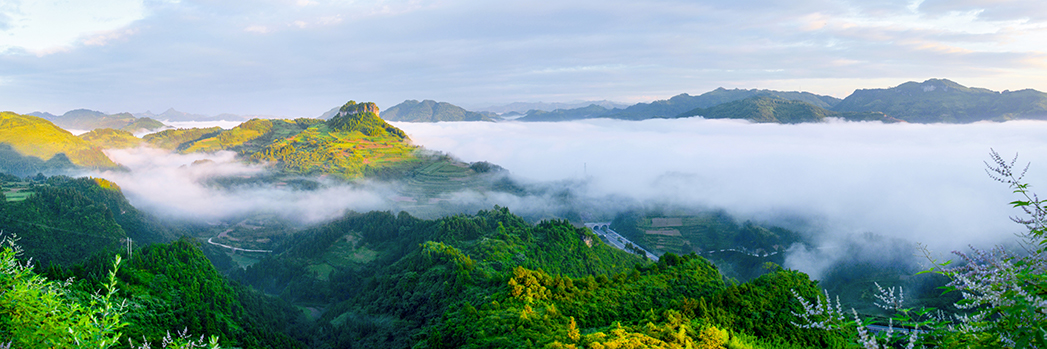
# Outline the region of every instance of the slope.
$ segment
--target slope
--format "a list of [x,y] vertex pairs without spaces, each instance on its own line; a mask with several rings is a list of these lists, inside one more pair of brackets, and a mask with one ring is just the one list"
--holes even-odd
[[407,100],[395,106],[386,109],[383,114],[383,119],[391,121],[422,122],[457,121],[496,121],[501,119],[498,115],[490,112],[472,112],[446,102],[438,102],[431,100],[424,100],[420,102],[416,100]]
[[[0,117],[0,143],[8,143],[12,149],[23,155],[35,157],[47,161],[59,154],[64,154],[72,164],[83,167],[106,168],[116,167],[116,165],[98,149],[88,142],[77,137],[46,120],[36,117],[16,114],[12,112],[1,112]],[[7,171],[16,171],[19,169],[11,169]]]
[[143,143],[142,139],[135,137],[131,132],[123,130],[119,130],[108,128],[101,128],[79,135],[78,137],[90,143],[96,147],[103,149],[121,149],[137,147]]
[[803,101],[789,100],[771,96],[761,95],[740,100],[729,102],[706,108],[696,108],[675,117],[700,116],[707,119],[742,119],[757,123],[770,123],[793,124],[811,122],[822,122],[828,117],[837,117],[852,121],[879,121],[887,123],[899,121],[881,113],[873,112],[834,112]]
[[833,111],[868,112],[882,112],[892,117],[910,122],[927,123],[941,122],[952,123],[966,123],[987,120],[1001,121],[1015,119],[1040,119],[1047,118],[1047,93],[1029,89],[1017,91],[1008,91],[998,92],[980,88],[970,88],[946,79],[930,79],[921,83],[915,82],[907,82],[892,88],[882,89],[863,89],[857,90],[834,107]]

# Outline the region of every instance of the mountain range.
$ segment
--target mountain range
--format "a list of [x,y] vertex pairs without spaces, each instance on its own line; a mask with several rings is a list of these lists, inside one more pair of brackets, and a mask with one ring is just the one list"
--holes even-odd
[[50,121],[61,128],[76,130],[91,130],[101,128],[107,128],[124,130],[130,132],[149,131],[153,131],[164,127],[164,124],[150,117],[137,117],[129,113],[107,114],[102,112],[85,109],[75,109],[67,112],[61,115],[55,115],[44,112],[34,112],[26,115],[39,117]]
[[[637,120],[699,116],[710,118],[746,119],[755,122],[818,122],[827,117],[835,117],[847,120],[926,123],[965,123],[989,120],[994,121],[1047,118],[1047,93],[1030,89],[998,92],[980,88],[970,88],[946,79],[930,79],[923,82],[907,82],[895,87],[883,89],[860,89],[843,99],[808,92],[780,91],[761,89],[730,89],[720,88],[695,96],[684,93],[668,99],[626,106],[609,103],[592,103],[582,106],[552,109],[530,109],[524,115],[512,110],[501,116],[505,120],[550,122],[598,118]],[[463,110],[453,114],[433,113],[426,118],[418,117],[401,120],[414,122],[467,121],[458,115],[466,113],[463,109],[441,102],[442,108],[450,110]],[[419,102],[408,101],[396,107],[406,108]],[[775,113],[789,114],[786,118],[768,116]]]

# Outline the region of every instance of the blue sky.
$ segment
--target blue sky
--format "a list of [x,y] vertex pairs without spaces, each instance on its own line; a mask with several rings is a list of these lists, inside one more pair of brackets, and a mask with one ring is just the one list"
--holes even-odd
[[0,1],[0,109],[19,112],[46,111],[58,114],[78,107],[110,112],[161,112],[169,107],[200,114],[229,113],[312,117],[349,100],[374,101],[385,109],[406,99],[434,99],[473,108],[519,101],[611,100],[632,103],[663,99],[681,93],[699,94],[718,87],[799,90],[844,97],[857,88],[880,88],[931,78],[948,78],[965,85],[998,90],[1032,88],[1047,92],[1047,2],[1030,0],[820,1],[481,1],[438,0],[342,1],[298,0],[276,1],[187,1],[171,0],[39,1]]

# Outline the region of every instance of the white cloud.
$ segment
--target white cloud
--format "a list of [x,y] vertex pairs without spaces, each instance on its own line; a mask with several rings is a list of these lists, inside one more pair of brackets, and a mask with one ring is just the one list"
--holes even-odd
[[146,16],[146,10],[142,0],[107,0],[86,2],[70,0],[54,1],[22,1],[14,0],[0,7],[1,14],[8,19],[5,28],[0,28],[0,53],[23,50],[39,55],[44,55],[67,50],[81,40],[87,40],[91,43],[98,44],[100,35],[104,37],[110,33],[121,29]]
[[561,123],[397,123],[414,141],[430,149],[445,151],[469,161],[485,160],[505,167],[519,177],[540,181],[588,178],[588,196],[620,195],[642,200],[664,200],[680,203],[725,208],[741,217],[767,218],[786,212],[815,220],[826,235],[848,235],[868,232],[928,244],[938,252],[1010,239],[1022,229],[1007,218],[1016,212],[1006,204],[1013,200],[1008,188],[987,178],[983,169],[990,147],[1008,156],[1021,152],[1020,162],[1033,162],[1029,180],[1035,185],[1047,182],[1047,142],[1040,136],[1047,131],[1047,122],[1010,122],[998,124],[932,125],[861,123],[838,123],[782,125],[694,118],[635,122],[604,119]]
[[286,219],[302,223],[314,223],[339,217],[349,210],[365,211],[389,208],[387,199],[391,194],[380,186],[355,186],[331,183],[317,190],[298,190],[271,185],[258,185],[225,189],[211,184],[210,180],[220,177],[248,177],[266,173],[267,169],[257,165],[246,165],[236,160],[234,152],[220,152],[212,154],[174,154],[167,151],[145,147],[135,149],[107,150],[106,154],[117,163],[126,167],[131,171],[107,171],[92,175],[116,182],[134,206],[162,217],[199,220],[216,220],[256,213],[274,214]]

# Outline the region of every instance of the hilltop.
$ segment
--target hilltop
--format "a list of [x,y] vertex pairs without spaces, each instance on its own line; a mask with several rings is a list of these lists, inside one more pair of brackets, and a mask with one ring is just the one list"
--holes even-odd
[[21,115],[11,112],[1,112],[0,117],[0,143],[6,144],[12,152],[3,152],[3,170],[16,174],[26,174],[46,169],[61,169],[76,166],[98,168],[111,168],[116,166],[99,148],[46,120],[35,116]]
[[452,104],[444,102],[438,102],[431,100],[425,100],[420,102],[416,100],[405,100],[405,101],[386,110],[384,114],[384,119],[391,121],[422,122],[457,121],[497,121],[502,118],[493,112],[472,112]]
[[998,92],[981,88],[970,88],[946,79],[930,79],[920,83],[910,81],[892,88],[882,89],[859,89],[833,107],[833,111],[846,112],[882,112],[892,117],[910,122],[927,123],[941,122],[950,123],[966,123],[986,120],[1001,121],[1016,119],[1047,119],[1047,93],[1029,89]]
[[246,161],[274,164],[284,172],[296,174],[332,174],[349,179],[391,170],[401,170],[417,162],[416,150],[403,131],[387,123],[379,117],[377,106],[373,103],[358,103],[350,101],[344,105],[328,120],[302,118],[289,120],[252,119],[228,130],[216,127],[167,130],[146,136],[142,139],[151,146],[183,153],[212,152],[223,150],[235,151]]

